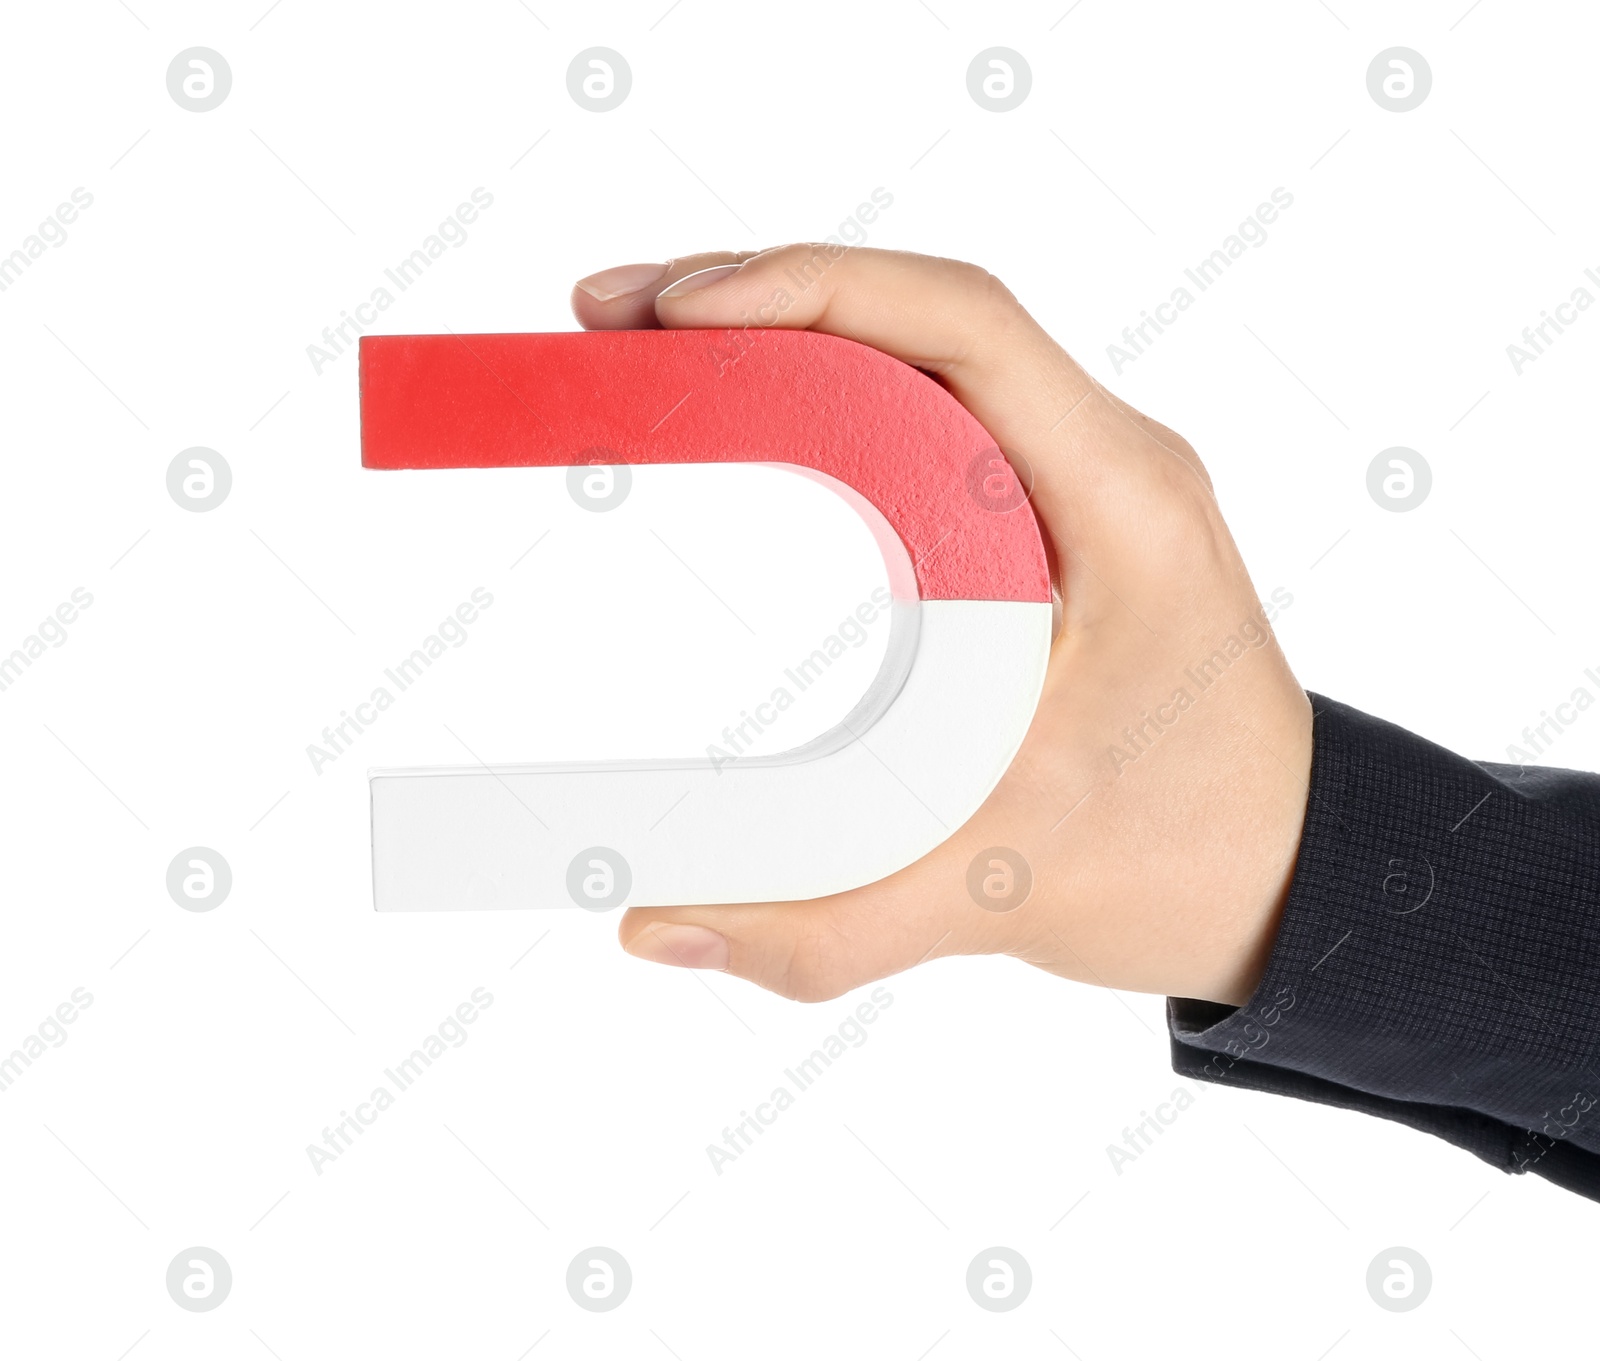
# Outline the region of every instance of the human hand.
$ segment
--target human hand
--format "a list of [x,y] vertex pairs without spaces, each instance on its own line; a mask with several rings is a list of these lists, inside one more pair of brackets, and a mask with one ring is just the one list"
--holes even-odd
[[[573,291],[573,311],[586,329],[741,327],[751,318],[856,339],[930,373],[964,404],[1010,458],[1032,470],[1032,503],[1058,566],[1063,610],[1035,720],[1008,771],[977,814],[925,858],[877,883],[820,899],[787,903],[629,909],[618,932],[629,953],[655,962],[724,970],[797,1000],[824,1000],[936,956],[1004,952],[1068,979],[1242,1005],[1262,975],[1295,864],[1310,776],[1312,711],[1278,646],[1195,452],[1181,437],[1106,392],[1051,339],[998,280],[977,266],[907,253],[796,244],[762,252],[696,254],[662,266],[628,265],[586,278]],[[986,910],[967,891],[969,865],[993,846],[1020,852],[1032,870],[1032,891],[1013,911]],[[808,262],[812,284],[795,294],[794,275]],[[781,311],[770,306],[781,288],[792,299]]]

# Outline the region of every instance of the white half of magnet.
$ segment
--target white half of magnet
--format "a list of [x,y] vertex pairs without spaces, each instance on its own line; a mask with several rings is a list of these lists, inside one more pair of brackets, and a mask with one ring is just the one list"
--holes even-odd
[[572,764],[473,766],[372,771],[370,780],[375,907],[381,911],[663,906],[813,899],[877,881],[923,857],[969,819],[999,782],[1026,734],[1040,697],[1052,638],[1051,603],[915,599],[897,590],[888,649],[875,681],[842,723],[803,746],[768,757]]

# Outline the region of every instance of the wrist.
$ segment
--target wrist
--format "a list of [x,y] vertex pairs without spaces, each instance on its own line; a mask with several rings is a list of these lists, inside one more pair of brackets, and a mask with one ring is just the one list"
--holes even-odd
[[1249,813],[1235,830],[1239,841],[1235,862],[1243,871],[1231,895],[1220,907],[1212,935],[1216,948],[1200,954],[1190,990],[1183,995],[1237,1007],[1249,1002],[1264,977],[1290,903],[1310,795],[1312,747],[1312,712],[1309,700],[1296,688],[1296,702],[1271,728],[1253,730],[1250,739],[1262,756]]

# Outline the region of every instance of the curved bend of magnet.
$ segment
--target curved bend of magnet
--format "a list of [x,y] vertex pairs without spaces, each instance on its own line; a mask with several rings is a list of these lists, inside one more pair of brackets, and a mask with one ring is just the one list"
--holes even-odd
[[[864,696],[836,727],[799,747],[761,759],[529,764],[374,770],[370,777],[375,905],[380,910],[706,904],[811,899],[873,882],[919,859],[958,829],[990,794],[1015,755],[1038,704],[1052,637],[1052,607],[1046,553],[1031,507],[990,435],[945,389],[917,370],[856,342],[803,331],[766,330],[362,337],[360,352],[362,455],[371,470],[744,462],[788,465],[825,483],[863,516],[883,553],[894,600],[886,658]],[[669,835],[650,829],[675,800]],[[530,823],[526,809],[538,809],[547,830]]]

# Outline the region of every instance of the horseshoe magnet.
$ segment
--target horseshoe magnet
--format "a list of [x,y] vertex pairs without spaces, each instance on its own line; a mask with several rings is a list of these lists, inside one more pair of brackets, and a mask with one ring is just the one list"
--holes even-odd
[[[876,881],[917,860],[953,833],[986,799],[1015,755],[1038,704],[1053,631],[1046,549],[1025,492],[987,431],[936,382],[900,361],[852,341],[805,331],[748,330],[362,337],[360,351],[362,461],[369,470],[749,462],[786,465],[827,485],[863,516],[883,553],[892,595],[889,642],[879,673],[837,726],[798,747],[767,757],[383,769],[370,772],[374,901],[379,911],[704,904],[810,899]],[[652,828],[675,803],[669,830]]]

